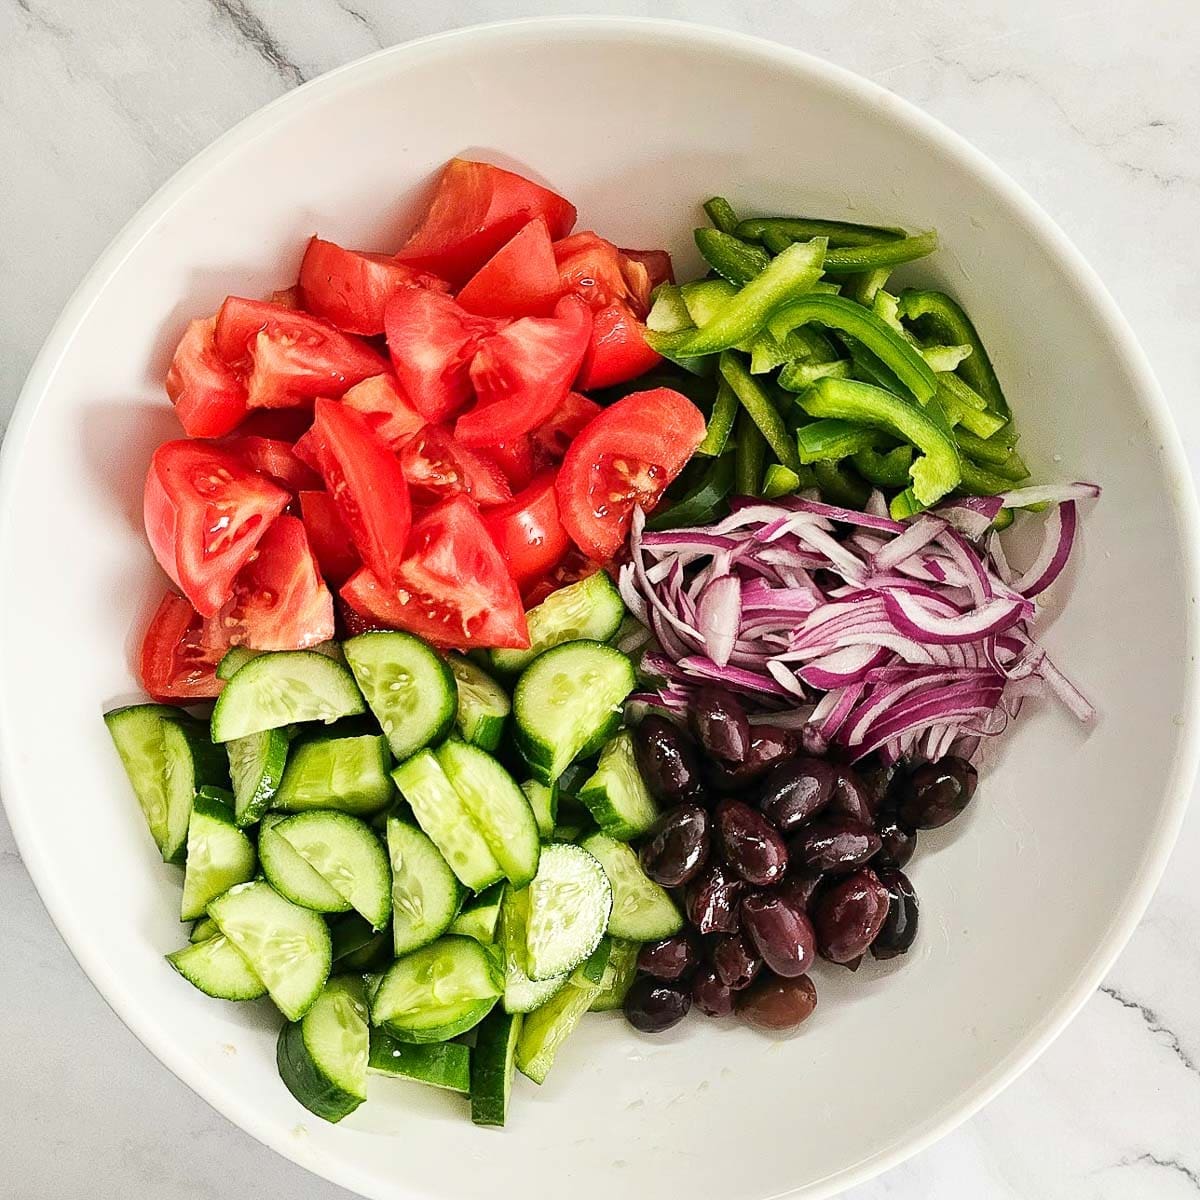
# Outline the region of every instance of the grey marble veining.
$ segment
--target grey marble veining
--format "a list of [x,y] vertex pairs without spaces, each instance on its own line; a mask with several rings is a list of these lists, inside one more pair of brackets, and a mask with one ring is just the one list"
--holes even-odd
[[[493,0],[0,0],[0,416],[5,422],[35,352],[78,279],[120,226],[170,173],[236,120],[299,82],[384,45],[455,26],[515,16],[586,12],[670,16],[728,26],[795,45],[869,75],[943,119],[999,162],[1040,200],[1096,266],[1139,333],[1172,403],[1194,467],[1200,466],[1200,344],[1195,316],[1200,206],[1200,9],[1194,0],[1149,0],[1137,6],[1057,0],[676,0],[660,3],[509,3]],[[854,1200],[1170,1200],[1200,1195],[1200,815],[1192,813],[1157,898],[1104,986],[1046,1055],[982,1114],[930,1150],[851,1194]],[[248,1197],[330,1200],[348,1195],[275,1156],[223,1120],[163,1069],[106,1008],[54,932],[0,817],[0,1130],[0,1195],[13,1200],[203,1200],[228,1196],[231,1179]]]

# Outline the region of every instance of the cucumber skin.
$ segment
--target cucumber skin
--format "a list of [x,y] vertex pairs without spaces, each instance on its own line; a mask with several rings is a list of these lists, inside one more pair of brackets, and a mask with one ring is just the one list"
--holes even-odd
[[[283,730],[274,729],[250,737],[265,737],[267,741],[264,770],[260,773],[253,792],[247,797],[237,797],[235,789],[235,799],[240,802],[235,813],[236,824],[243,828],[257,823],[269,808],[281,782],[286,766],[290,742]],[[238,738],[224,744],[227,752]]]
[[497,1009],[481,1024],[471,1059],[470,1093],[472,1122],[477,1125],[501,1127],[505,1124],[515,1064],[515,1054],[523,1020],[522,1016]]
[[302,1023],[289,1022],[281,1029],[277,1043],[276,1061],[280,1077],[294,1098],[308,1110],[330,1123],[336,1123],[356,1110],[364,1099],[349,1093],[329,1079],[314,1061],[305,1044]]
[[589,1011],[600,1012],[616,1010],[622,1007],[625,997],[636,976],[636,962],[641,943],[612,937],[609,959],[597,994],[590,1005]]
[[544,1082],[563,1043],[586,1013],[599,990],[597,986],[585,980],[577,972],[571,976],[563,990],[527,1018],[523,1025],[516,1053],[516,1067],[528,1078],[539,1085]]
[[462,1016],[451,1022],[425,1029],[407,1029],[384,1019],[379,1026],[392,1037],[399,1041],[419,1045],[446,1042],[467,1032],[480,1023],[492,1010],[496,1005],[499,997],[492,997],[485,1000],[480,1000],[464,1010]]
[[369,1071],[397,1078],[403,1078],[466,1095],[471,1092],[471,1049],[464,1044],[453,1042],[430,1044],[417,1044],[400,1041],[383,1029],[371,1029],[368,1065]]
[[[643,782],[633,759],[632,734],[625,730],[611,738],[601,753],[596,772],[587,780],[577,794],[577,798],[589,811],[601,831],[618,840],[629,841],[649,831],[659,816],[658,809]],[[617,771],[622,764],[635,778],[637,795],[622,795],[614,790],[623,782]]]
[[[232,944],[219,933],[213,937],[189,945],[166,956],[168,963],[189,983],[203,993],[214,998],[235,1001],[254,1000],[267,995],[267,989],[248,964]],[[204,974],[193,969],[192,964],[198,961],[204,962],[214,954],[224,955],[227,950],[230,955],[238,956],[232,962],[241,977],[236,988],[219,990],[203,984]]]

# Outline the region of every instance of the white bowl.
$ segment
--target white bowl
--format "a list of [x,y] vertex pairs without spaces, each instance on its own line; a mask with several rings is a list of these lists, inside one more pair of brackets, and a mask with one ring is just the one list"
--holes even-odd
[[[569,18],[475,29],[387,50],[302,87],[246,121],[183,169],[133,220],[85,280],[48,341],[29,379],[3,451],[0,636],[3,796],[27,866],[64,938],[107,1001],[155,1054],[211,1104],[268,1145],[328,1178],[376,1199],[569,1193],[578,1200],[603,1200],[623,1186],[641,1195],[826,1196],[898,1161],[968,1116],[1034,1058],[1094,988],[1143,911],[1177,831],[1196,764],[1196,517],[1177,439],[1146,361],[1102,285],[1047,217],[991,163],[931,119],[874,85],[791,50],[728,33],[669,23]],[[306,1114],[289,1096],[274,1072],[275,1017],[264,1007],[217,1004],[190,988],[161,959],[180,944],[177,870],[159,863],[100,719],[102,710],[136,692],[130,656],[161,582],[140,531],[140,481],[152,446],[178,432],[161,385],[171,349],[188,317],[209,312],[228,291],[254,295],[291,282],[305,238],[314,231],[348,244],[394,248],[438,164],[462,152],[537,172],[578,204],[582,222],[629,246],[669,245],[686,273],[699,200],[719,191],[748,211],[794,211],[939,229],[945,247],[918,275],[958,294],[984,333],[1023,430],[1022,448],[1039,478],[1088,478],[1104,483],[1063,594],[1072,602],[1045,636],[1053,654],[1097,703],[1102,717],[1089,733],[1049,705],[1026,711],[962,821],[923,840],[911,873],[923,904],[918,949],[897,967],[819,971],[820,1008],[799,1037],[781,1044],[737,1026],[692,1019],[667,1038],[641,1038],[616,1017],[585,1021],[541,1090],[519,1081],[510,1127],[502,1133],[473,1129],[458,1101],[416,1085],[373,1079],[369,1104],[336,1128]]]

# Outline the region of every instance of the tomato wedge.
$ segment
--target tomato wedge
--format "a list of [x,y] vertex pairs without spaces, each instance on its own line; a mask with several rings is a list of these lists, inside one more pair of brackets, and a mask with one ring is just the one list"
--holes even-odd
[[466,310],[480,315],[503,318],[517,318],[525,316],[549,316],[562,290],[552,243],[545,219],[539,216],[527,224],[510,240],[474,275],[457,295],[457,301]]
[[230,433],[246,416],[248,411],[245,385],[236,373],[218,354],[215,342],[216,317],[190,321],[176,350],[166,377],[166,389],[185,432],[192,437],[218,437]]
[[515,438],[544,423],[560,405],[577,373],[589,345],[592,323],[591,311],[577,296],[566,296],[558,301],[552,318],[521,318],[482,343],[470,366],[470,380],[478,397],[476,405],[456,421],[455,436],[465,444],[482,446]]
[[534,455],[532,441],[529,435],[522,436],[488,446],[483,456],[496,465],[504,475],[513,491],[517,491],[527,486],[532,479],[534,472]]
[[154,453],[144,487],[144,521],[151,548],[163,569],[202,616],[213,616],[230,596],[235,575],[243,567],[272,521],[276,519],[290,500],[288,492],[251,470],[237,455],[209,443],[181,440],[163,443]]
[[214,698],[220,693],[223,682],[215,677],[215,669],[228,647],[228,643],[212,642],[205,637],[212,629],[187,600],[173,592],[166,592],[143,638],[139,658],[139,673],[146,691],[158,702],[191,701]]
[[360,412],[374,430],[395,452],[425,425],[425,419],[400,392],[393,376],[384,374],[372,377],[350,388],[342,398],[342,403]]
[[385,319],[388,346],[400,389],[421,415],[430,421],[444,420],[464,406],[471,394],[470,365],[480,345],[500,327],[494,320],[469,314],[447,295],[410,288],[396,295],[388,304]]
[[564,556],[548,573],[522,589],[526,610],[532,609],[554,592],[567,585],[588,577],[603,569],[600,564],[590,559],[572,544]]
[[404,263],[436,274],[460,286],[524,226],[536,216],[544,216],[552,240],[564,237],[574,225],[577,210],[563,197],[523,177],[490,164],[453,158],[440,175],[428,211],[395,258]]
[[293,443],[305,433],[311,424],[312,417],[310,412],[300,408],[276,409],[260,409],[253,410],[238,428],[238,435],[264,437]]
[[591,231],[584,231],[557,242],[554,248],[562,290],[579,295],[594,310],[600,310],[619,300],[628,302],[637,313],[644,315],[648,310],[651,287],[647,270],[643,264],[628,258],[612,243]]
[[432,508],[413,525],[408,555],[396,584],[388,588],[365,568],[354,575],[341,590],[341,595],[360,615],[388,626],[408,630],[439,646],[463,648],[486,647],[528,648],[530,643],[520,596],[501,555],[484,526],[472,502],[459,495]]
[[272,408],[306,405],[317,396],[340,397],[349,387],[386,369],[386,363],[368,345],[342,332],[321,319],[267,302],[230,296],[221,306],[215,326],[215,345],[222,358],[246,378],[248,406]]
[[574,440],[564,459],[556,484],[561,518],[570,536],[584,553],[600,562],[608,562],[624,542],[635,505],[651,510],[671,481],[677,476],[705,435],[706,425],[703,413],[688,399],[672,389],[660,388],[629,395],[601,412]]
[[664,250],[640,250],[623,248],[619,251],[625,258],[641,264],[646,270],[651,291],[664,282],[673,283],[675,278],[670,254]]
[[348,333],[363,335],[378,335],[384,332],[384,312],[388,301],[399,291],[416,286],[446,292],[450,286],[437,276],[407,266],[386,255],[347,249],[314,236],[309,243],[300,267],[299,287],[306,309]]
[[254,471],[272,479],[293,493],[303,489],[320,488],[321,481],[315,470],[298,457],[289,443],[279,439],[253,435],[232,438],[223,443],[223,448],[234,453]]
[[383,580],[390,582],[397,578],[411,524],[411,510],[407,483],[397,458],[360,413],[337,402],[323,398],[316,401],[312,433],[316,458],[322,475],[363,562]]
[[599,404],[578,392],[569,391],[560,405],[547,422],[534,431],[531,438],[536,469],[561,462],[571,443],[578,434],[602,409]]
[[454,442],[449,433],[433,425],[429,425],[408,441],[399,454],[401,467],[409,485],[414,503],[431,504],[458,494],[465,494],[481,506],[493,506],[511,500],[512,491],[499,467],[485,458]]
[[561,559],[572,544],[560,520],[555,489],[556,472],[548,471],[543,473],[509,502],[498,506],[483,514],[484,523],[503,556],[518,587],[523,587],[545,574]]
[[636,378],[652,368],[661,361],[660,355],[647,344],[641,324],[627,305],[620,300],[594,313],[592,337],[576,381],[578,387],[588,390],[604,388]]
[[336,503],[330,495],[323,491],[301,491],[298,496],[302,519],[309,543],[323,577],[334,587],[338,587],[360,568],[361,562],[349,533],[341,518]]

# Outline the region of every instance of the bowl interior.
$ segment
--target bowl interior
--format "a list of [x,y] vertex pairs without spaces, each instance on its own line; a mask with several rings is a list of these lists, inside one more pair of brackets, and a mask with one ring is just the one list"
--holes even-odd
[[[1032,207],[957,143],[894,99],[789,51],[684,27],[562,22],[477,31],[385,52],[290,96],[227,137],[154,200],[83,288],[38,366],[7,449],[0,610],[5,800],[35,880],[74,951],[117,1011],[166,1063],[234,1120],[301,1163],[374,1197],[488,1197],[569,1186],[578,1200],[601,1200],[624,1177],[639,1194],[695,1191],[741,1200],[790,1192],[820,1195],[911,1149],[979,1102],[1067,1017],[1140,911],[1173,835],[1191,765],[1191,504],[1149,375],[1086,272]],[[1043,626],[1051,652],[1101,709],[1090,732],[1047,703],[1030,707],[995,758],[967,817],[923,839],[911,872],[923,909],[919,947],[900,965],[818,969],[819,1010],[801,1036],[784,1043],[697,1017],[666,1038],[642,1039],[615,1017],[585,1021],[542,1088],[519,1082],[510,1127],[501,1134],[473,1129],[459,1100],[413,1085],[374,1078],[369,1105],[335,1128],[301,1111],[277,1080],[273,1061],[276,1018],[267,1006],[220,1005],[191,990],[161,959],[180,944],[177,870],[159,863],[100,721],[102,710],[136,693],[130,656],[162,584],[140,533],[140,485],[151,448],[177,431],[160,383],[182,325],[232,292],[254,295],[291,283],[309,234],[374,249],[395,248],[439,163],[454,154],[482,156],[538,174],[578,203],[581,223],[626,246],[670,246],[684,275],[696,262],[690,236],[701,199],[720,191],[746,212],[800,212],[939,229],[945,249],[913,275],[961,297],[983,333],[1023,428],[1022,449],[1039,478],[1096,478],[1106,494],[1086,516],[1081,548]]]

